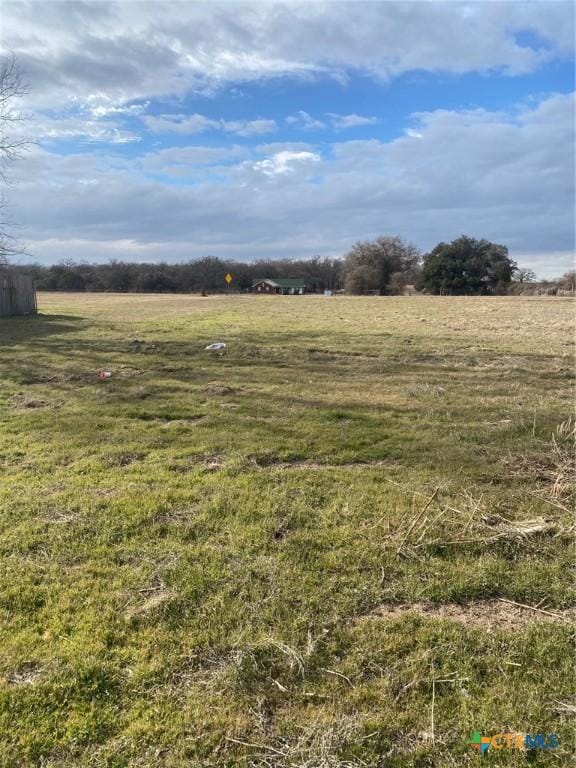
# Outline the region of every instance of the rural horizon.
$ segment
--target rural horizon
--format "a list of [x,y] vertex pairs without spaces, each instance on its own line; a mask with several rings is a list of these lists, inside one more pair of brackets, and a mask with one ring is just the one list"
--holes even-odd
[[[43,263],[34,259],[24,246],[21,253],[14,255],[11,260],[12,265],[28,271],[36,269],[43,272],[53,267],[62,266],[70,268],[79,267],[102,267],[112,263],[116,263],[140,266],[170,266],[175,267],[201,263],[206,260],[216,260],[225,266],[225,270],[233,270],[237,267],[242,268],[247,266],[265,269],[266,265],[278,265],[284,267],[295,264],[294,268],[298,271],[302,264],[311,264],[318,260],[330,261],[343,263],[350,249],[345,253],[338,255],[315,254],[304,257],[267,258],[263,256],[249,260],[217,257],[209,253],[195,258],[174,260],[160,257],[152,260],[145,260],[112,258],[107,261],[97,260],[92,261],[84,259],[78,260],[70,257],[66,259],[56,259]],[[559,282],[563,275],[559,272],[554,272],[554,266],[549,266],[544,270],[546,274],[540,274],[529,268],[530,262],[514,259],[517,269],[532,273],[532,280],[536,282]],[[360,238],[353,246],[364,241]],[[574,265],[567,265],[576,267],[576,251]],[[426,256],[425,252],[421,252],[421,257]],[[565,274],[572,269],[564,269]],[[563,270],[560,265],[558,269]]]
[[[233,269],[235,264],[244,265],[254,265],[274,263],[280,263],[284,264],[310,262],[316,259],[332,259],[336,261],[343,261],[347,254],[356,243],[366,241],[360,236],[356,241],[351,243],[344,253],[339,254],[331,251],[322,254],[316,253],[305,256],[288,256],[281,258],[267,258],[266,254],[250,259],[245,259],[230,257],[222,258],[210,253],[188,259],[184,257],[175,260],[169,259],[169,248],[166,255],[159,255],[153,259],[146,259],[113,257],[107,261],[100,259],[76,259],[71,256],[64,258],[59,258],[55,255],[49,260],[40,261],[34,258],[34,254],[30,253],[24,244],[21,253],[14,255],[11,260],[12,265],[28,269],[34,267],[47,268],[60,265],[79,266],[101,266],[113,261],[144,266],[148,265],[155,266],[166,265],[177,266],[201,261],[205,259],[217,259]],[[523,256],[515,259],[513,252],[511,256],[519,268],[533,271],[536,281],[557,281],[572,266],[576,266],[576,260],[572,264],[568,261],[562,267],[562,261],[556,266],[552,256],[540,273],[531,269],[531,259],[525,260]],[[423,256],[426,251],[420,251]],[[397,236],[396,232],[391,236]],[[576,259],[576,251],[573,258]]]
[[7,0],[0,10],[0,766],[8,768],[469,768],[481,764],[565,766],[574,764],[576,590],[574,581],[576,520],[575,8],[566,0],[334,0],[299,2],[176,0]]

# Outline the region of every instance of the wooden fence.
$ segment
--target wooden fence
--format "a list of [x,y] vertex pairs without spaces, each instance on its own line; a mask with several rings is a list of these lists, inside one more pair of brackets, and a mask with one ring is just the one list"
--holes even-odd
[[26,315],[35,314],[37,310],[36,293],[33,278],[29,275],[23,274],[11,268],[0,268],[0,316]]

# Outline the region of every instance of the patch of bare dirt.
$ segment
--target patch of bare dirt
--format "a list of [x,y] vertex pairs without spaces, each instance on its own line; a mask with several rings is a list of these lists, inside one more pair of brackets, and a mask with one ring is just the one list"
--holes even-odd
[[576,607],[562,611],[550,610],[536,606],[523,606],[503,600],[488,600],[460,604],[454,603],[438,604],[419,602],[395,605],[381,605],[362,619],[393,619],[411,615],[415,615],[426,618],[447,620],[490,631],[497,630],[513,631],[538,621],[564,623],[573,623],[576,619]]
[[147,615],[171,600],[174,594],[162,584],[159,583],[147,588],[140,590],[139,595],[141,599],[135,604],[129,605],[125,613],[127,620],[135,617]]
[[39,681],[42,675],[42,668],[34,662],[24,662],[19,669],[14,671],[7,679],[7,683],[14,685],[32,685]]
[[77,519],[77,513],[72,511],[60,510],[55,510],[45,517],[45,521],[50,524],[67,524],[73,522]]
[[505,465],[510,475],[517,477],[524,477],[528,476],[536,480],[546,482],[553,482],[556,475],[556,463],[553,456],[542,454],[508,454],[501,459],[501,463]]
[[193,524],[194,519],[198,511],[198,507],[194,505],[183,509],[178,509],[160,512],[154,516],[154,522],[164,524],[174,524],[189,527]]
[[145,459],[146,454],[139,452],[122,452],[124,453],[110,454],[102,456],[102,463],[108,467],[120,467],[127,466],[139,460]]
[[362,469],[387,466],[388,467],[395,466],[395,462],[384,460],[377,460],[361,462],[351,462],[335,464],[333,463],[323,463],[305,460],[307,461],[287,462],[275,465],[275,467],[285,469],[313,469],[317,470],[326,469]]
[[204,453],[193,455],[188,457],[183,461],[169,465],[169,470],[180,473],[186,473],[198,468],[209,472],[216,471],[223,468],[226,464],[226,457],[219,454]]
[[133,376],[138,376],[144,373],[143,369],[136,367],[123,364],[117,367],[117,375],[123,378],[129,378]]
[[196,416],[185,418],[168,420],[161,423],[161,429],[167,429],[180,426],[186,426],[195,425],[202,422],[206,420],[207,416],[203,415]]
[[406,392],[410,397],[415,398],[426,396],[430,396],[439,398],[446,394],[446,389],[439,385],[427,383],[420,383],[418,384],[414,384],[407,387]]
[[558,425],[544,451],[539,454],[530,454],[510,455],[502,459],[511,475],[535,479],[545,484],[547,493],[548,499],[558,505],[568,507],[568,511],[572,511],[574,506],[576,483],[576,420],[571,416]]
[[171,683],[174,689],[174,694],[193,685],[195,686],[202,685],[206,686],[215,683],[227,673],[232,667],[229,657],[220,656],[209,651],[203,651],[191,653],[178,669],[172,674]]
[[318,348],[309,348],[308,352],[311,358],[321,359],[354,358],[362,358],[375,359],[380,357],[380,355],[376,353],[372,353],[365,351],[343,350],[334,350]]
[[239,387],[232,387],[227,385],[212,383],[203,388],[202,391],[204,393],[211,396],[221,396],[235,394],[243,389]]
[[134,339],[127,342],[128,351],[138,353],[152,353],[156,352],[160,347],[156,344],[152,343],[139,339]]
[[98,377],[98,372],[95,370],[81,372],[63,373],[55,377],[46,380],[66,382],[102,384]]
[[56,409],[61,407],[64,401],[60,400],[35,396],[28,394],[18,394],[13,395],[10,399],[11,405],[17,409],[28,410],[40,408],[47,408]]
[[361,469],[385,466],[389,468],[397,465],[396,462],[388,460],[371,460],[354,462],[334,463],[325,463],[306,459],[304,460],[284,460],[272,454],[258,454],[249,457],[252,464],[259,468],[284,469],[309,469],[313,470],[334,469]]
[[103,498],[111,498],[117,494],[117,489],[111,488],[99,488],[94,490],[94,492],[98,497]]
[[554,702],[554,711],[558,713],[564,714],[571,717],[576,717],[576,699],[570,701],[562,702],[558,701]]

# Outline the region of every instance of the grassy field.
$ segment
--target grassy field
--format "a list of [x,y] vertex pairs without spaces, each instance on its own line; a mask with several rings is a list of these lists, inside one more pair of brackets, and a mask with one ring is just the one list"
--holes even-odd
[[[39,296],[40,314],[34,318],[0,319],[0,765],[51,768],[171,768],[183,766],[302,768],[504,765],[568,765],[573,748],[573,575],[573,302],[561,299],[475,298],[214,297],[53,294]],[[467,745],[472,731],[559,734],[559,749],[529,753],[502,750],[481,758]],[[226,354],[204,352],[205,344],[226,341]],[[97,380],[100,367],[112,372],[111,379]]]

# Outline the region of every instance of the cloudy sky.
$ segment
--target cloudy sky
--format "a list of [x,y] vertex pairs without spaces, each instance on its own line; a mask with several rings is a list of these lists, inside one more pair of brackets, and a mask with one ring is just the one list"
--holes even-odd
[[356,240],[397,233],[424,249],[463,233],[507,244],[514,259],[548,277],[571,267],[574,241],[574,16],[572,2],[491,1],[245,3],[187,2],[43,2],[3,2],[0,12],[1,50],[14,52],[31,90],[22,106],[31,117],[25,129],[38,143],[12,170],[11,214],[36,261],[125,259],[143,261],[194,259],[207,254],[240,259],[343,254]]

